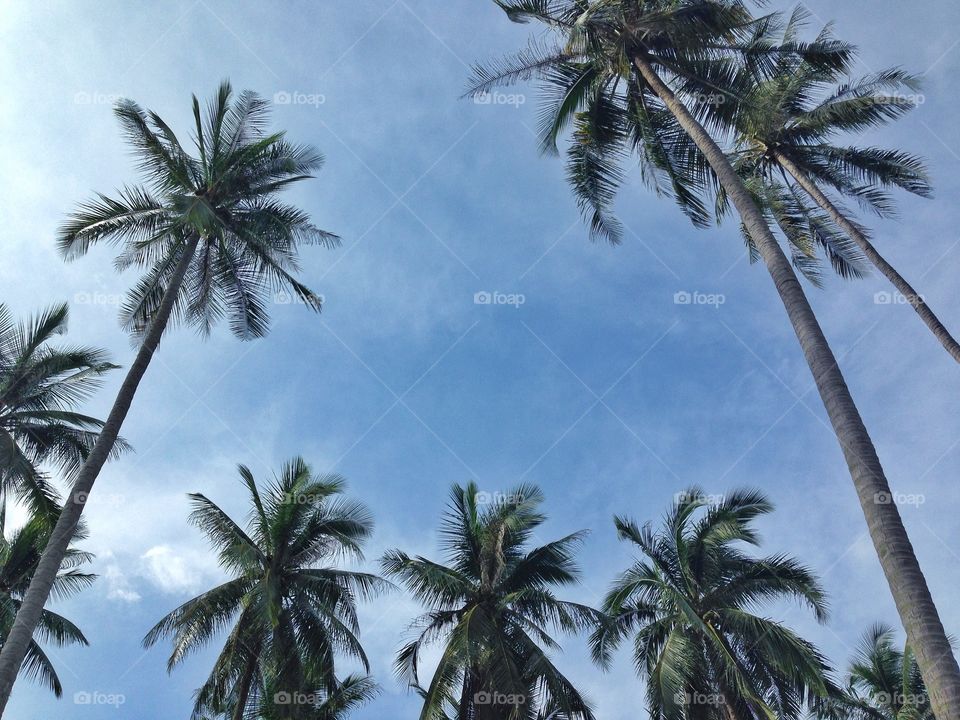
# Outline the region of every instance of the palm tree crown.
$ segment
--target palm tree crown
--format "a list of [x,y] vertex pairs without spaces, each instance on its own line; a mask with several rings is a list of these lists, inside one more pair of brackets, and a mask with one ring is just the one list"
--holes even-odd
[[635,544],[644,556],[615,581],[603,606],[610,619],[592,635],[594,659],[608,667],[614,649],[632,634],[636,670],[645,680],[651,717],[667,720],[686,718],[798,718],[810,692],[821,694],[828,690],[825,662],[813,647],[782,624],[750,612],[756,604],[781,599],[798,599],[810,607],[820,621],[826,616],[824,593],[813,575],[793,559],[782,555],[754,558],[743,553],[738,544],[757,545],[759,540],[751,521],[773,509],[761,493],[735,490],[715,505],[696,486],[678,496],[659,530],[618,517],[614,520],[620,537]]
[[174,281],[177,264],[187,253],[189,266],[178,292],[173,318],[185,320],[207,333],[216,321],[228,314],[232,331],[241,338],[260,337],[268,330],[270,292],[291,291],[310,308],[320,310],[320,298],[293,277],[298,268],[298,246],[303,243],[336,244],[339,238],[314,226],[302,210],[277,200],[279,191],[307,178],[322,165],[322,156],[310,147],[288,143],[282,132],[266,134],[269,103],[248,90],[235,97],[225,81],[203,115],[198,99],[193,96],[195,158],[185,150],[171,128],[155,112],[147,112],[130,99],[119,103],[115,110],[147,184],[123,188],[114,198],[102,195],[80,207],[60,231],[59,247],[68,260],[83,254],[94,244],[105,240],[123,246],[115,261],[116,268],[143,267],[147,272],[129,294],[121,311],[125,327],[142,334],[158,311],[167,287]]
[[552,663],[544,651],[559,649],[547,630],[550,625],[571,632],[594,626],[600,615],[589,607],[556,599],[550,586],[574,584],[579,576],[573,554],[584,533],[578,532],[542,546],[527,548],[534,531],[546,518],[537,510],[544,497],[537,487],[525,484],[485,505],[486,498],[471,481],[465,488],[455,484],[441,530],[447,565],[394,550],[387,553],[381,563],[386,573],[401,580],[417,600],[431,609],[416,622],[421,634],[400,650],[396,663],[397,674],[412,686],[420,689],[419,662],[425,646],[442,639],[444,653],[429,685],[421,691],[424,698],[421,720],[440,720],[447,717],[446,706],[453,706],[460,720],[537,717],[537,712],[551,706],[569,718],[593,718],[591,711],[583,697]]
[[845,690],[818,704],[817,716],[824,720],[935,720],[929,698],[914,657],[909,645],[900,650],[894,645],[894,632],[891,627],[878,623],[871,627],[864,635],[850,664]]
[[722,116],[718,111],[745,63],[753,73],[770,73],[782,56],[800,55],[816,67],[835,67],[844,63],[852,49],[831,39],[808,44],[792,40],[774,45],[770,29],[779,22],[776,14],[756,21],[739,0],[644,0],[603,0],[495,0],[514,22],[541,22],[556,42],[531,44],[526,50],[488,66],[477,66],[467,94],[486,93],[490,88],[535,77],[543,84],[545,101],[541,112],[540,133],[542,150],[555,154],[560,136],[572,125],[572,141],[567,150],[567,176],[580,206],[589,219],[592,236],[619,243],[623,229],[612,213],[612,203],[624,178],[622,163],[632,156],[639,162],[642,180],[659,194],[670,195],[697,226],[709,226],[711,218],[703,197],[710,189],[696,169],[705,162],[697,151],[681,155],[678,149],[689,149],[683,129],[637,68],[634,60],[639,56],[677,79],[677,95],[714,99],[698,105],[709,127],[721,127]]
[[[315,477],[301,458],[290,460],[263,493],[248,468],[240,465],[239,472],[251,504],[250,518],[245,529],[203,494],[192,494],[191,523],[200,528],[217,551],[221,567],[232,576],[228,581],[186,602],[161,620],[143,640],[147,647],[168,636],[174,641],[167,669],[172,669],[191,653],[207,644],[221,631],[230,627],[224,646],[208,679],[197,693],[194,717],[207,712],[226,713],[237,719],[265,704],[272,706],[262,714],[271,717],[311,717],[315,704],[284,701],[295,694],[335,694],[342,685],[335,677],[335,657],[338,652],[354,658],[367,667],[367,659],[359,641],[356,602],[390,586],[377,576],[335,568],[336,560],[362,558],[362,544],[372,533],[372,519],[363,504],[341,497],[345,487],[344,479],[334,475]],[[263,689],[271,695],[259,698]]]
[[920,80],[899,69],[889,69],[851,81],[846,74],[848,68],[815,67],[799,58],[787,56],[781,59],[774,74],[753,85],[748,92],[730,104],[736,137],[737,165],[746,173],[786,179],[778,156],[786,156],[819,183],[856,200],[882,216],[890,215],[894,209],[885,188],[897,187],[922,197],[930,197],[931,187],[923,159],[902,151],[834,144],[837,135],[862,132],[901,117],[914,108]]
[[[797,170],[818,185],[846,196],[882,217],[894,216],[895,208],[887,189],[897,187],[922,197],[930,197],[931,187],[923,159],[902,151],[837,144],[837,136],[863,132],[901,117],[915,106],[920,80],[899,69],[887,69],[859,79],[849,79],[850,63],[829,67],[813,64],[796,55],[783,54],[767,76],[757,76],[743,67],[713,115],[727,124],[733,141],[732,163],[751,188],[757,200],[791,243],[796,267],[815,283],[820,276],[813,259],[817,246],[821,247],[837,272],[844,277],[860,277],[866,273],[863,242],[855,235],[869,236],[869,232],[843,212],[844,217],[856,230],[852,233],[821,207],[811,207],[811,201],[792,176]],[[808,16],[798,9],[774,42],[794,43]],[[682,150],[674,149],[679,161],[697,150],[685,139]],[[719,188],[718,218],[729,210],[725,193]],[[829,25],[820,32],[815,43],[833,41]],[[700,178],[696,183],[718,187],[715,179]],[[710,173],[708,164],[700,162],[696,169]],[[695,106],[699,98],[690,98]]]
[[[23,596],[39,561],[41,552],[50,527],[40,518],[33,518],[8,536],[6,532],[6,507],[0,505],[0,645],[6,639]],[[67,618],[44,608],[19,674],[40,681],[52,690],[57,697],[62,696],[62,685],[51,661],[41,647],[41,643],[51,643],[58,647],[74,644],[87,645],[87,641],[80,629]],[[78,569],[92,558],[90,554],[70,547],[55,581],[52,596],[56,599],[65,598],[89,586],[96,577]]]
[[[117,367],[108,362],[104,350],[77,346],[57,348],[51,345],[55,337],[63,334],[67,329],[68,309],[66,304],[55,305],[27,322],[15,323],[6,305],[0,304],[0,486],[19,500],[26,502],[35,517],[52,523],[59,509],[56,490],[40,466],[47,463],[70,478],[77,472],[95,441],[103,422],[75,411],[76,407],[99,387],[103,374]],[[126,447],[122,441],[113,450],[117,452]]]

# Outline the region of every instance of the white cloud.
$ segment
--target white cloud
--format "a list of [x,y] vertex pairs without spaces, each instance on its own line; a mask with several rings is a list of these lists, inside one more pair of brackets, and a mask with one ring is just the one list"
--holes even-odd
[[100,561],[107,560],[111,561],[104,569],[99,571],[99,576],[106,585],[106,597],[110,600],[116,600],[126,603],[138,603],[142,598],[141,594],[132,586],[129,576],[115,559],[112,553],[107,552],[103,557],[99,558]]
[[168,593],[193,592],[202,588],[205,580],[209,574],[209,568],[202,558],[189,551],[177,550],[167,545],[157,545],[146,551],[141,557],[141,573],[153,584],[163,591]]

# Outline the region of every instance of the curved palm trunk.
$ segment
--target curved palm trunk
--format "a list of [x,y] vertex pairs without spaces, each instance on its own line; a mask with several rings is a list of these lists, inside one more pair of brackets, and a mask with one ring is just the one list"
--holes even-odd
[[898,271],[886,261],[864,235],[831,201],[811,178],[786,155],[775,151],[774,156],[780,166],[790,174],[803,189],[859,247],[870,261],[893,285],[900,294],[905,297],[929,329],[953,358],[960,363],[960,345],[942,323],[921,297]]
[[175,303],[178,292],[199,242],[199,238],[193,238],[188,243],[176,267],[165,295],[118,393],[115,402],[94,446],[80,471],[46,546],[14,622],[13,626],[0,651],[0,716],[5,709],[14,683],[64,557],[80,519],[87,498],[118,437],[123,422],[129,410],[139,384],[159,343]]
[[765,263],[788,314],[845,457],[878,556],[931,698],[935,714],[939,720],[960,720],[960,671],[896,505],[886,501],[890,496],[889,485],[872,442],[829,345],[793,270],[749,193],[719,146],[661,79],[646,58],[639,56],[633,60],[639,72],[703,153],[739,212]]

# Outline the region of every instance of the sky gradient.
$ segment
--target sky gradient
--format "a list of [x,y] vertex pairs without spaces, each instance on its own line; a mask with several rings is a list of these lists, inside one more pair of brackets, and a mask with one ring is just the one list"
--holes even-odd
[[[143,651],[139,640],[160,617],[222,576],[201,535],[186,524],[188,492],[201,491],[239,518],[246,511],[234,466],[243,462],[264,480],[291,456],[303,455],[317,472],[340,472],[376,517],[364,567],[371,570],[388,547],[437,557],[436,530],[450,484],[475,479],[485,492],[504,492],[521,480],[540,484],[547,496],[541,543],[584,527],[592,530],[580,556],[584,582],[561,593],[568,599],[597,604],[612,576],[630,563],[630,550],[615,540],[613,513],[657,520],[677,492],[694,483],[717,495],[737,485],[763,488],[777,508],[762,524],[765,551],[794,553],[818,572],[831,595],[831,619],[821,627],[800,607],[768,608],[800,630],[841,667],[870,622],[898,622],[840,452],[780,302],[762,265],[751,266],[734,225],[695,231],[673,205],[633,182],[626,184],[616,207],[627,233],[619,247],[591,243],[564,180],[561,160],[537,155],[535,88],[522,85],[484,105],[461,99],[471,64],[522,47],[532,28],[510,24],[491,1],[329,0],[264,4],[185,0],[165,3],[79,2],[0,3],[0,125],[5,141],[0,163],[4,221],[0,227],[0,299],[21,317],[57,301],[71,301],[70,341],[105,347],[125,367],[134,354],[117,321],[117,304],[136,274],[114,274],[108,246],[66,265],[54,250],[55,228],[79,201],[138,179],[109,106],[120,96],[134,99],[188,133],[191,92],[206,99],[223,78],[277,100],[272,124],[327,155],[319,177],[288,194],[324,228],[343,236],[342,248],[305,250],[302,279],[327,300],[320,317],[278,297],[268,338],[241,344],[222,328],[204,342],[187,328],[167,334],[139,392],[122,433],[137,450],[104,469],[86,510],[98,581],[92,589],[54,606],[84,629],[91,647],[50,651],[65,687],[63,699],[20,681],[7,712],[11,720],[185,718],[218,646],[166,674],[167,645]],[[895,491],[908,500],[901,512],[949,632],[960,633],[957,566],[960,559],[960,418],[958,369],[907,306],[883,302],[888,286],[877,276],[850,284],[831,277],[823,290],[805,286],[843,368]],[[960,5],[944,0],[923,3],[810,0],[808,10],[862,48],[862,73],[898,64],[925,76],[924,103],[896,127],[869,136],[870,143],[896,145],[929,158],[937,193],[933,201],[902,197],[900,221],[870,221],[878,245],[955,332],[960,330],[957,82],[960,66]],[[391,661],[419,607],[399,591],[361,606],[362,637],[383,694],[357,718],[415,717],[419,702],[392,678]],[[591,665],[582,638],[565,638],[558,663],[593,700],[601,720],[642,718],[643,692],[624,655],[606,675]],[[104,416],[122,375],[115,372],[86,410]],[[77,704],[76,692],[122,696],[120,706]],[[722,303],[677,304],[676,293],[720,295]],[[477,303],[477,293],[496,293],[497,303]]]

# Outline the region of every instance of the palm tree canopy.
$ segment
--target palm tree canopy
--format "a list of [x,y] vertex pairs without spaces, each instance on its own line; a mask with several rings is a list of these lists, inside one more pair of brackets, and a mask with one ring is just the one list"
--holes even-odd
[[812,645],[775,620],[752,613],[756,607],[779,599],[798,600],[808,606],[820,621],[827,615],[824,593],[814,575],[795,560],[783,555],[756,558],[744,553],[741,546],[757,546],[760,540],[752,521],[773,509],[761,493],[744,489],[732,492],[715,504],[696,486],[678,495],[658,530],[619,517],[614,520],[619,536],[635,545],[643,557],[616,579],[603,604],[609,619],[591,638],[595,660],[603,666],[611,664],[613,650],[632,635],[635,670],[645,680],[651,717],[671,720],[689,717],[710,718],[794,718],[800,715],[809,694],[822,694],[828,690],[825,661]]
[[[6,508],[4,504],[0,508],[0,646],[9,633],[22,599],[36,568],[49,533],[49,526],[42,518],[34,518],[8,536],[6,532]],[[59,698],[62,694],[62,685],[51,661],[42,648],[42,644],[51,644],[57,647],[73,644],[88,645],[87,641],[80,629],[66,618],[49,610],[44,609],[20,671],[21,675],[46,685]],[[65,598],[91,585],[96,576],[78,569],[93,558],[91,554],[70,547],[55,580],[51,594],[54,599]]]
[[[865,259],[852,240],[824,213],[812,208],[781,165],[784,156],[821,187],[835,191],[883,217],[894,216],[895,207],[887,189],[897,187],[926,198],[932,193],[924,160],[903,151],[837,144],[838,137],[868,130],[898,119],[914,108],[918,100],[919,79],[899,69],[889,69],[851,80],[849,63],[831,67],[808,62],[801,55],[782,54],[770,74],[759,77],[743,66],[732,84],[738,91],[725,97],[718,108],[699,107],[701,115],[709,110],[732,136],[731,162],[751,189],[756,202],[790,242],[795,266],[809,279],[819,285],[819,266],[814,260],[816,248],[820,246],[838,274],[846,278],[866,275]],[[684,163],[683,159],[698,154],[690,138],[680,137],[673,150],[678,164],[706,174],[690,180],[697,185],[716,188],[718,220],[729,212],[729,203],[707,163]],[[796,12],[779,35],[770,40],[780,44],[795,43],[807,17]],[[828,25],[817,35],[816,44],[834,41]],[[690,97],[691,106],[703,105],[703,95]],[[854,226],[867,238],[870,232],[854,222]],[[851,213],[834,201],[848,218]],[[744,234],[753,252],[752,241]]]
[[929,197],[932,191],[924,161],[920,158],[900,151],[875,148],[861,148],[836,144],[837,137],[876,128],[903,116],[916,106],[920,80],[900,69],[888,69],[854,80],[846,76],[847,69],[816,67],[799,58],[786,56],[779,61],[775,74],[756,83],[728,109],[737,135],[736,148],[740,165],[768,176],[780,169],[774,153],[779,152],[789,157],[819,183],[857,200],[880,215],[890,215],[894,209],[884,188],[896,187],[923,197]]
[[124,326],[141,334],[154,317],[181,256],[197,243],[185,281],[179,291],[173,319],[188,322],[207,334],[219,319],[228,314],[232,331],[241,338],[259,337],[267,333],[272,293],[290,292],[312,309],[320,310],[321,298],[295,279],[300,244],[336,245],[339,238],[314,226],[303,211],[278,199],[279,191],[308,178],[322,165],[322,156],[311,147],[292,144],[280,133],[267,134],[269,102],[247,90],[234,97],[229,83],[224,82],[204,113],[195,95],[193,99],[195,157],[189,153],[161,117],[129,100],[120,101],[115,110],[146,184],[122,188],[113,198],[102,194],[78,208],[61,229],[58,246],[66,259],[85,254],[91,246],[104,240],[122,247],[114,263],[119,270],[134,266],[146,269],[144,276],[129,293],[120,313]]
[[[68,321],[68,306],[64,303],[49,308],[29,320],[16,323],[6,305],[0,304],[0,487],[28,505],[34,516],[50,521],[58,510],[56,489],[40,466],[46,463],[69,479],[79,470],[95,441],[103,422],[75,411],[99,387],[104,373],[118,366],[110,364],[103,350],[79,346],[53,347],[53,340],[66,332]],[[114,449],[114,456],[127,448],[121,440]]]
[[572,126],[572,141],[567,150],[567,175],[581,208],[589,218],[592,236],[618,243],[623,231],[611,208],[624,176],[622,163],[633,156],[639,163],[643,180],[657,192],[673,197],[696,225],[707,226],[711,220],[704,197],[710,191],[700,152],[686,152],[685,133],[636,69],[634,60],[641,56],[665,76],[673,79],[678,96],[704,98],[693,106],[709,129],[726,128],[722,105],[740,93],[744,66],[751,76],[768,77],[783,56],[800,55],[815,67],[845,67],[853,52],[852,46],[834,40],[771,42],[774,30],[783,24],[778,14],[753,19],[744,1],[725,0],[495,0],[513,21],[544,24],[551,40],[532,43],[524,52],[476,69],[467,94],[483,93],[494,87],[536,77],[545,89],[540,128],[542,149],[556,153],[558,138]]
[[849,666],[846,687],[841,691],[816,704],[816,715],[823,720],[935,720],[929,697],[909,644],[901,650],[894,645],[895,635],[893,628],[878,622],[864,634]]
[[442,641],[444,653],[428,687],[421,690],[424,698],[421,720],[443,720],[448,705],[459,709],[461,717],[475,717],[464,708],[493,702],[503,717],[526,718],[550,705],[578,720],[594,717],[585,699],[551,662],[545,651],[560,649],[549,633],[550,625],[570,633],[595,626],[601,615],[587,606],[556,599],[551,587],[576,584],[580,575],[573,556],[585,533],[578,532],[538,547],[527,547],[535,530],[546,518],[539,510],[544,494],[534,485],[522,485],[489,503],[473,481],[464,487],[455,484],[440,528],[445,564],[395,550],[386,553],[381,564],[386,574],[399,579],[429,611],[415,622],[420,635],[400,650],[396,663],[397,674],[411,686],[420,689],[419,664],[425,646]]
[[362,559],[362,545],[371,535],[373,524],[368,510],[359,502],[342,497],[346,482],[337,475],[314,476],[302,458],[293,458],[264,490],[259,489],[249,468],[239,466],[239,475],[250,500],[250,514],[244,527],[202,494],[190,494],[193,509],[189,521],[201,529],[217,552],[220,564],[230,577],[224,583],[184,603],[157,623],[143,641],[147,647],[168,636],[174,642],[167,669],[171,669],[225,631],[225,644],[208,679],[197,693],[194,717],[235,709],[236,704],[255,709],[261,701],[258,689],[269,688],[272,693],[336,692],[335,657],[340,653],[369,666],[359,639],[356,603],[390,587],[378,576],[337,568],[338,561]]

